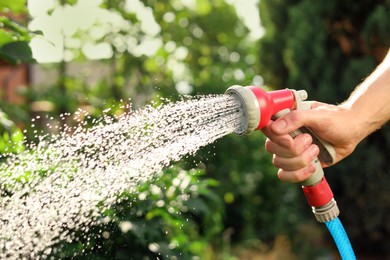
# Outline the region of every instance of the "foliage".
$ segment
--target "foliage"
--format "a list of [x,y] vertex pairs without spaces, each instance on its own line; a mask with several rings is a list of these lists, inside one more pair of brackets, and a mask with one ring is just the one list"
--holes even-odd
[[[346,99],[359,82],[370,73],[386,54],[390,45],[390,5],[389,1],[325,1],[317,2],[302,0],[300,1],[261,1],[261,17],[267,18],[264,21],[267,33],[260,43],[260,60],[265,81],[269,84],[279,87],[287,87],[307,90],[311,99],[327,102],[338,103]],[[388,238],[390,229],[386,224],[390,210],[387,198],[387,188],[390,183],[388,161],[386,157],[389,152],[389,127],[387,126],[371,136],[357,148],[354,154],[340,164],[329,169],[328,178],[332,185],[341,209],[341,215],[358,253],[369,252],[384,254],[389,254]]]
[[29,46],[29,42],[31,38],[31,34],[25,26],[18,23],[4,14],[15,15],[27,12],[26,11],[26,0],[15,0],[13,1],[2,1],[0,4],[0,11],[4,15],[0,15],[0,59],[11,63],[32,62],[36,61],[32,56],[32,52]]
[[1,12],[11,12],[17,14],[24,13],[27,11],[26,8],[26,1],[24,0],[16,0],[12,1],[1,1],[0,4],[0,8]]
[[101,220],[102,225],[91,227],[89,232],[80,232],[72,243],[57,245],[52,256],[61,258],[86,259],[132,259],[142,259],[146,257],[155,258],[166,258],[187,259],[194,255],[203,258],[208,255],[210,245],[216,242],[211,240],[222,230],[222,213],[220,207],[222,206],[220,198],[209,189],[217,184],[213,179],[200,179],[205,172],[201,170],[183,170],[174,166],[161,173],[159,177],[148,183],[141,184],[136,193],[123,194],[118,203],[104,213]]
[[4,112],[0,110],[0,154],[17,153],[18,153],[24,150],[25,148],[22,142],[24,140],[24,136],[22,132],[8,117]]

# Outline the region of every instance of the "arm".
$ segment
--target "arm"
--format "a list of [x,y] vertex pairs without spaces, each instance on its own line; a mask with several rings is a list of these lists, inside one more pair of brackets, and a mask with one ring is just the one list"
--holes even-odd
[[342,106],[351,110],[358,118],[362,125],[356,130],[361,130],[360,134],[362,139],[381,127],[383,125],[390,119],[390,50],[383,61],[376,69],[351,95],[348,100],[343,103]]
[[318,147],[311,143],[311,137],[307,134],[303,134],[293,139],[287,134],[290,132],[304,126],[311,128],[318,136],[332,144],[335,148],[337,156],[336,163],[352,153],[358,143],[371,133],[378,129],[390,119],[390,51],[384,60],[371,75],[360,84],[346,101],[338,106],[321,103],[315,103],[310,111],[293,111],[285,116],[269,124],[263,131],[265,135],[269,138],[266,143],[266,150],[274,155],[273,160],[274,165],[280,169],[278,175],[281,180],[292,182],[299,182],[304,180],[312,174],[315,169],[312,161],[319,153]]

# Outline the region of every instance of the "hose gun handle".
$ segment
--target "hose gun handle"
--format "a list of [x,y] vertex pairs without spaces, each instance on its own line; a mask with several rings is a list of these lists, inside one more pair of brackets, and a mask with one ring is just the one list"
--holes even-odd
[[[307,133],[311,135],[314,143],[320,148],[319,156],[314,159],[316,170],[309,178],[302,182],[302,188],[310,206],[311,206],[316,219],[320,222],[326,222],[333,219],[339,215],[339,210],[333,196],[333,194],[324,176],[323,169],[321,165],[320,160],[327,164],[331,165],[336,159],[336,154],[333,146],[316,135],[310,128],[303,127],[290,133],[290,134],[294,139],[298,134]],[[293,90],[289,89],[293,92],[295,100],[295,110],[310,110],[313,103],[313,101],[305,101],[308,96],[306,91],[302,90]],[[285,109],[273,115],[273,119],[279,118],[289,113],[291,109]]]

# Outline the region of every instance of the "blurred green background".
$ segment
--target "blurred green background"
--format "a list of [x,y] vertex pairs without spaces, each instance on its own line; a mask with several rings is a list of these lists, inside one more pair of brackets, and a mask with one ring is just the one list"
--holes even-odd
[[[135,109],[164,96],[176,101],[181,95],[221,94],[231,85],[264,85],[269,89],[290,88],[307,90],[311,99],[337,104],[346,99],[351,92],[381,61],[390,47],[390,0],[339,1],[279,0],[242,1],[236,0],[164,0],[9,0],[0,2],[0,83],[1,87],[0,122],[0,152],[10,151],[15,153],[24,149],[23,145],[15,146],[26,135],[29,141],[34,139],[30,118],[41,116],[34,127],[50,133],[47,123],[50,117],[58,120],[61,113],[72,113],[82,108],[98,119],[105,109],[115,107],[112,113],[121,113],[120,102],[131,102]],[[124,198],[101,216],[108,220],[105,225],[92,227],[88,233],[77,231],[78,237],[74,242],[58,244],[52,252],[54,258],[105,259],[338,259],[337,252],[324,226],[315,222],[298,185],[279,182],[270,157],[263,149],[265,138],[260,132],[247,137],[227,136],[198,152],[196,156],[177,163],[165,171],[155,180],[140,186],[138,194],[123,194]],[[390,198],[388,190],[390,183],[390,130],[388,124],[362,142],[352,156],[325,171],[341,210],[341,216],[359,259],[390,258]]]

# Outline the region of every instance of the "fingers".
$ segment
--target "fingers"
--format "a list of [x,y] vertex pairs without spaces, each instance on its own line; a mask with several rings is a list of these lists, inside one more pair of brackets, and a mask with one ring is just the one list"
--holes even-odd
[[279,155],[274,155],[273,158],[273,164],[278,168],[285,169],[283,170],[293,171],[298,170],[304,168],[310,164],[317,155],[319,151],[318,147],[315,145],[310,145],[308,149],[307,149],[301,154],[294,157],[283,157]]
[[280,135],[281,134],[277,134],[270,128],[270,124],[262,129],[262,132],[271,140],[276,144],[285,148],[288,149],[292,146],[294,142],[292,137],[288,134],[284,134]]
[[[285,144],[284,140],[280,141],[279,139],[282,139],[282,136],[276,137],[268,137],[271,138],[266,141],[265,146],[266,151],[272,154],[276,154],[281,157],[291,158],[296,157],[300,155],[309,147],[312,142],[312,137],[308,134],[302,134],[300,135],[299,135],[294,139],[289,140],[289,145]],[[285,137],[285,139],[290,139],[286,137]]]
[[281,169],[278,170],[278,178],[282,181],[293,183],[295,183],[302,182],[308,178],[315,172],[316,168],[314,162],[312,162],[304,168],[297,170],[293,171],[289,171]]
[[278,169],[279,167],[278,176],[280,180],[290,182],[302,182],[315,172],[315,166],[313,161],[319,153],[319,149],[317,145],[312,144],[312,137],[308,134],[304,134],[298,135],[295,139],[291,139],[291,143],[287,146],[283,141],[289,139],[287,137],[274,134],[268,137],[273,139],[272,140],[268,139],[265,144],[265,150],[273,155],[273,163]]
[[317,109],[325,104],[317,103],[312,103],[312,110],[295,110],[274,121],[269,123],[269,125],[262,129],[265,135],[269,138],[266,142],[265,147],[267,151],[273,155],[273,164],[279,169],[278,176],[280,180],[290,182],[302,182],[312,175],[316,170],[315,165],[313,162],[315,158],[319,153],[319,149],[317,145],[312,144],[312,137],[308,134],[301,134],[293,138],[288,134],[303,126],[312,127],[318,126],[319,122],[326,121],[323,114]]
[[[303,126],[310,126],[313,122],[317,122],[318,118],[321,114],[314,110],[295,110],[276,120],[269,126],[274,133],[280,135],[287,134]],[[320,104],[316,104],[313,106],[317,106]]]

